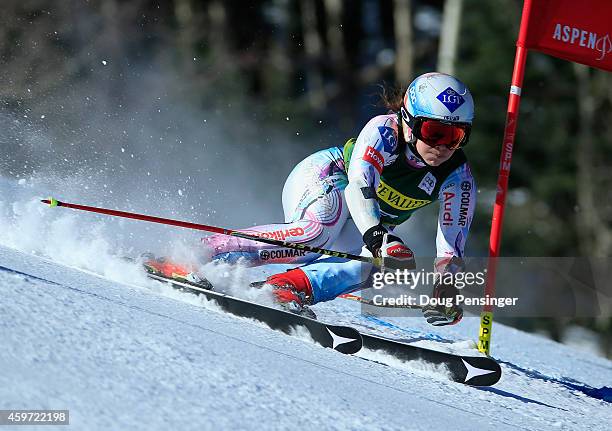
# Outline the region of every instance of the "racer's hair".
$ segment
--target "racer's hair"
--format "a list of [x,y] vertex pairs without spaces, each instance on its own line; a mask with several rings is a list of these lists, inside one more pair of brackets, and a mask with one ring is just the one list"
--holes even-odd
[[395,113],[399,112],[403,104],[403,98],[407,88],[406,86],[396,85],[391,85],[384,83],[379,86],[381,91],[378,93],[379,99],[378,105],[386,108],[391,112]]

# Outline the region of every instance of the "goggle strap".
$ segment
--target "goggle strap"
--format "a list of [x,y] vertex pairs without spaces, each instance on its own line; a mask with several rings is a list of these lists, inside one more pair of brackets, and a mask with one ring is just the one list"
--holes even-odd
[[415,123],[416,117],[413,116],[403,107],[400,108],[402,118],[406,121],[411,130],[414,130]]

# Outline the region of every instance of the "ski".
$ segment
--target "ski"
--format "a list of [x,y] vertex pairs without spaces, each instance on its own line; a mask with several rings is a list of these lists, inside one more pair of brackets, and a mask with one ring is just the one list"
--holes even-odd
[[444,366],[448,370],[453,381],[473,386],[491,386],[497,383],[501,377],[501,366],[493,359],[486,356],[465,356],[399,342],[374,335],[362,333],[363,347],[370,350],[381,351],[404,361],[421,360],[431,364]]
[[226,312],[241,317],[251,318],[264,323],[272,329],[291,335],[296,327],[301,327],[306,329],[314,341],[324,347],[330,348],[345,354],[354,354],[361,350],[363,345],[360,333],[355,329],[350,327],[327,324],[301,315],[251,302],[206,288],[186,281],[181,281],[155,274],[147,273],[148,277],[170,285],[175,289],[201,295],[215,302]]
[[314,340],[319,344],[346,354],[356,354],[363,348],[374,351],[380,351],[404,361],[421,360],[431,364],[443,366],[447,369],[453,381],[473,386],[491,386],[498,382],[501,377],[501,367],[494,359],[484,356],[469,356],[440,351],[401,342],[375,335],[362,333],[351,327],[326,324],[304,316],[255,303],[214,291],[208,280],[201,284],[190,282],[186,280],[178,280],[149,272],[147,277],[166,283],[179,290],[204,295],[207,299],[215,301],[225,311],[241,317],[253,318],[266,324],[273,329],[289,334],[297,326],[306,328]]
[[[438,365],[444,365],[449,371],[454,381],[476,386],[491,386],[498,382],[501,377],[501,369],[498,363],[490,357],[478,356],[463,356],[424,348],[405,343],[401,343],[381,337],[362,333],[365,348],[376,350],[381,350],[403,360],[421,360]],[[344,294],[339,297],[359,302],[367,305],[376,306],[371,300],[352,294]],[[418,309],[422,307],[416,306],[399,306],[390,308],[409,308]]]

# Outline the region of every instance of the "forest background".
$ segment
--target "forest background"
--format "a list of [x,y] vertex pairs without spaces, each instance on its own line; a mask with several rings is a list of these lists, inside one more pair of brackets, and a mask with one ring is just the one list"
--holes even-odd
[[[249,1],[161,0],[3,0],[0,18],[0,174],[15,178],[46,172],[69,176],[91,171],[108,176],[122,170],[128,153],[149,170],[141,183],[152,193],[157,186],[160,197],[167,196],[161,177],[147,183],[153,169],[163,170],[163,158],[179,161],[169,176],[184,176],[193,182],[190,205],[180,202],[194,221],[209,221],[237,226],[271,222],[280,217],[280,189],[293,164],[316,150],[339,145],[358,133],[368,119],[385,111],[377,103],[380,85],[406,85],[418,74],[435,70],[455,74],[469,85],[476,102],[476,118],[467,152],[478,185],[479,201],[468,244],[469,255],[486,256],[506,107],[522,4],[519,0],[257,0]],[[527,64],[502,242],[502,256],[564,256],[611,257],[612,251],[612,74],[531,52]],[[603,310],[599,317],[574,319],[562,318],[508,319],[508,323],[529,330],[543,331],[561,341],[569,328],[579,325],[599,334],[599,343],[605,354],[612,355],[612,310]],[[223,187],[243,188],[237,206],[223,205]],[[95,194],[100,203],[107,202],[113,187],[109,182]],[[271,181],[255,180],[251,185],[242,172],[255,176],[274,176]],[[218,197],[192,198],[199,192],[205,195],[213,187]],[[256,201],[269,210],[245,212]],[[226,184],[223,175],[239,178],[235,186]],[[207,176],[208,188],[191,176]],[[201,168],[207,164],[223,165],[225,169]]]

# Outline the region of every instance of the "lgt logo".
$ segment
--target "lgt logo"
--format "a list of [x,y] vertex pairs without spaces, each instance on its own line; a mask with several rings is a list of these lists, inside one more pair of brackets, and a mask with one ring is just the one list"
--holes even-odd
[[436,98],[452,113],[460,107],[465,101],[463,97],[450,87],[440,93]]
[[395,133],[393,128],[380,126],[378,129],[383,141],[384,150],[388,153],[392,153],[396,149],[397,145],[397,141],[394,133]]

